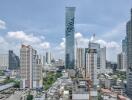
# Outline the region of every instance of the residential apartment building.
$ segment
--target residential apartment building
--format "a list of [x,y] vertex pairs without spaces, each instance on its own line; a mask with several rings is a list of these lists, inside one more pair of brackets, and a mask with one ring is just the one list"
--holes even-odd
[[42,87],[42,63],[40,58],[37,53],[38,52],[29,45],[27,47],[26,45],[22,45],[20,51],[20,68],[21,84],[21,88],[38,88]]

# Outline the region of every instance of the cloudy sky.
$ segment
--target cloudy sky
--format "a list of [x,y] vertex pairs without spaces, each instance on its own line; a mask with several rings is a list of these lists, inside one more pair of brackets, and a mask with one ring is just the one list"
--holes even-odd
[[49,51],[53,52],[54,56],[57,58],[61,57],[62,58],[64,57],[64,53],[65,41],[64,37],[65,27],[65,7],[68,6],[75,6],[76,8],[75,24],[76,36],[75,34],[76,39],[81,43],[79,44],[83,44],[83,47],[87,47],[87,44],[93,34],[96,34],[96,41],[102,45],[107,47],[107,59],[109,60],[116,61],[116,54],[120,52],[121,50],[121,41],[125,36],[125,26],[126,22],[130,19],[130,9],[132,6],[132,0],[1,0],[0,3],[0,52],[3,53],[7,52],[10,49],[14,50],[18,55],[21,43],[29,44],[33,46],[35,49],[39,50],[40,54],[44,53],[45,51]]

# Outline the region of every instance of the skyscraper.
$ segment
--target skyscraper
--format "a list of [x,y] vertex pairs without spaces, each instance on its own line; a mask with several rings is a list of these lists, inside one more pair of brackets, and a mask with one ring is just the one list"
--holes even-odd
[[18,56],[11,50],[9,50],[9,52],[5,54],[0,54],[0,69],[2,70],[11,69],[9,70],[14,70],[20,67],[20,61]]
[[90,41],[88,45],[88,48],[92,49],[96,49],[97,51],[97,68],[100,69],[101,69],[100,62],[100,44],[97,43],[93,41]]
[[29,44],[29,46],[23,45],[22,46],[20,50],[20,71],[21,81],[22,79],[21,84],[21,88],[37,88],[42,87],[42,65],[40,57],[37,55],[37,51],[33,49]]
[[100,69],[101,71],[99,72],[103,73],[106,72],[106,47],[102,47],[104,48],[100,48]]
[[41,54],[41,56],[42,64],[43,68],[46,63],[46,56],[42,56]]
[[117,56],[117,69],[122,69],[123,68],[122,64],[123,66],[122,57],[122,53],[119,53]]
[[20,67],[20,61],[18,56],[11,50],[9,50],[9,69],[12,70],[16,69]]
[[[128,95],[131,95],[132,96],[132,8],[131,11],[131,17],[130,21],[128,21],[126,26],[127,40],[127,91]],[[132,97],[130,98],[132,99]]]
[[68,69],[74,69],[75,64],[75,60],[74,47],[75,49],[74,42],[75,42],[74,35],[74,31],[75,33],[74,28],[74,19],[75,7],[66,7],[66,14],[65,29],[65,35],[66,41],[65,56],[65,68]]
[[[85,61],[84,57],[85,59],[84,54],[84,48],[77,48],[76,53],[76,66],[79,72],[81,72],[83,71],[84,67],[84,61]],[[81,73],[81,74],[82,74],[83,73]]]
[[5,70],[9,68],[9,58],[8,60],[9,56],[8,54],[0,54],[0,70]]
[[86,54],[86,77],[88,78],[89,77],[92,81],[93,85],[98,85],[99,81],[97,78],[98,73],[97,72],[98,68],[97,70],[97,50],[95,49],[87,49]]
[[127,38],[126,36],[124,40],[122,40],[122,53],[123,51],[126,55],[127,51]]
[[46,52],[46,62],[47,64],[51,64],[52,57],[50,52]]
[[117,67],[118,69],[122,69],[122,70],[126,71],[127,63],[127,57],[125,53],[123,51],[121,54],[120,52],[117,56]]

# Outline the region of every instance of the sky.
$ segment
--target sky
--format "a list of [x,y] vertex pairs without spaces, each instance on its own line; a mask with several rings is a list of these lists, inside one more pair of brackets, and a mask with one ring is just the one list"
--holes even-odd
[[29,44],[33,46],[33,48],[37,49],[40,54],[44,54],[44,52],[49,51],[51,51],[55,58],[64,58],[65,38],[65,7],[72,6],[76,7],[75,16],[75,36],[76,40],[78,40],[80,45],[78,46],[87,47],[88,42],[91,38],[93,34],[96,34],[96,41],[102,45],[100,46],[106,46],[107,48],[107,60],[114,61],[116,61],[117,54],[121,52],[121,40],[125,38],[126,32],[126,23],[130,18],[130,10],[132,7],[132,0],[1,0],[0,3],[0,53],[6,53],[9,49],[14,50],[15,53],[19,55],[20,47],[22,43],[27,44]]

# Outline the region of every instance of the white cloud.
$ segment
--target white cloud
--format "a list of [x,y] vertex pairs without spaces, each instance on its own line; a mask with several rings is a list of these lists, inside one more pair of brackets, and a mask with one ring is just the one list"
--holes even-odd
[[54,49],[59,50],[60,50],[64,51],[65,47],[65,38],[62,38],[62,40],[59,45],[60,46],[58,46]]
[[20,40],[22,43],[27,44],[39,46],[43,48],[44,49],[50,48],[50,43],[46,41],[45,40],[44,42],[45,38],[44,36],[36,36],[32,34],[28,34],[22,31],[17,31],[15,32],[8,32],[7,36],[8,38]]
[[44,42],[39,45],[44,49],[46,49],[50,48],[50,43],[48,42]]
[[78,39],[82,38],[82,34],[78,32],[78,33],[75,34],[75,38]]
[[6,29],[6,23],[2,20],[0,20],[0,29]]
[[[94,42],[95,42],[100,44],[102,48],[104,46],[108,48],[120,48],[120,47],[119,43],[118,43],[114,41],[106,41],[102,39],[96,39],[95,37]],[[78,44],[78,46],[82,46],[87,47],[88,46],[88,42],[92,40],[93,40],[93,36],[89,39],[83,36],[82,33],[76,33],[75,36],[76,40]]]
[[6,49],[10,49],[10,45],[3,36],[0,36],[0,45],[1,49],[0,47],[0,53],[5,53],[9,50]]
[[24,42],[30,42],[35,43],[36,42],[37,43],[41,41],[40,38],[37,37],[32,34],[29,34],[29,35],[22,31],[18,31],[14,32],[8,32],[8,36],[7,34],[8,37],[20,40]]
[[[94,42],[95,42],[100,44],[102,48],[103,47],[106,47],[107,48],[107,52],[108,56],[107,55],[108,60],[116,60],[116,56],[118,52],[119,53],[121,51],[121,47],[120,44],[115,41],[108,41],[101,39],[96,39],[95,37]],[[75,37],[77,44],[76,42],[77,46],[78,47],[87,48],[88,46],[89,40],[90,42],[92,37],[93,38],[92,36],[90,39],[86,37],[83,36],[83,34],[78,32],[79,33],[75,33]],[[59,50],[60,50],[61,53],[63,51],[64,54],[65,44],[65,38],[62,38],[62,40],[57,48]],[[110,54],[113,53],[113,55],[112,56],[108,55]],[[111,57],[108,57],[109,56]]]
[[76,43],[77,47],[87,47],[88,45],[89,39],[83,36],[83,34],[78,32],[79,33],[75,33],[75,35]]
[[117,42],[113,41],[108,42],[104,40],[100,39],[96,41],[98,43],[102,46],[104,46],[108,48],[119,48],[120,46]]
[[63,50],[65,47],[65,38],[62,38],[62,43],[61,41],[60,45]]

